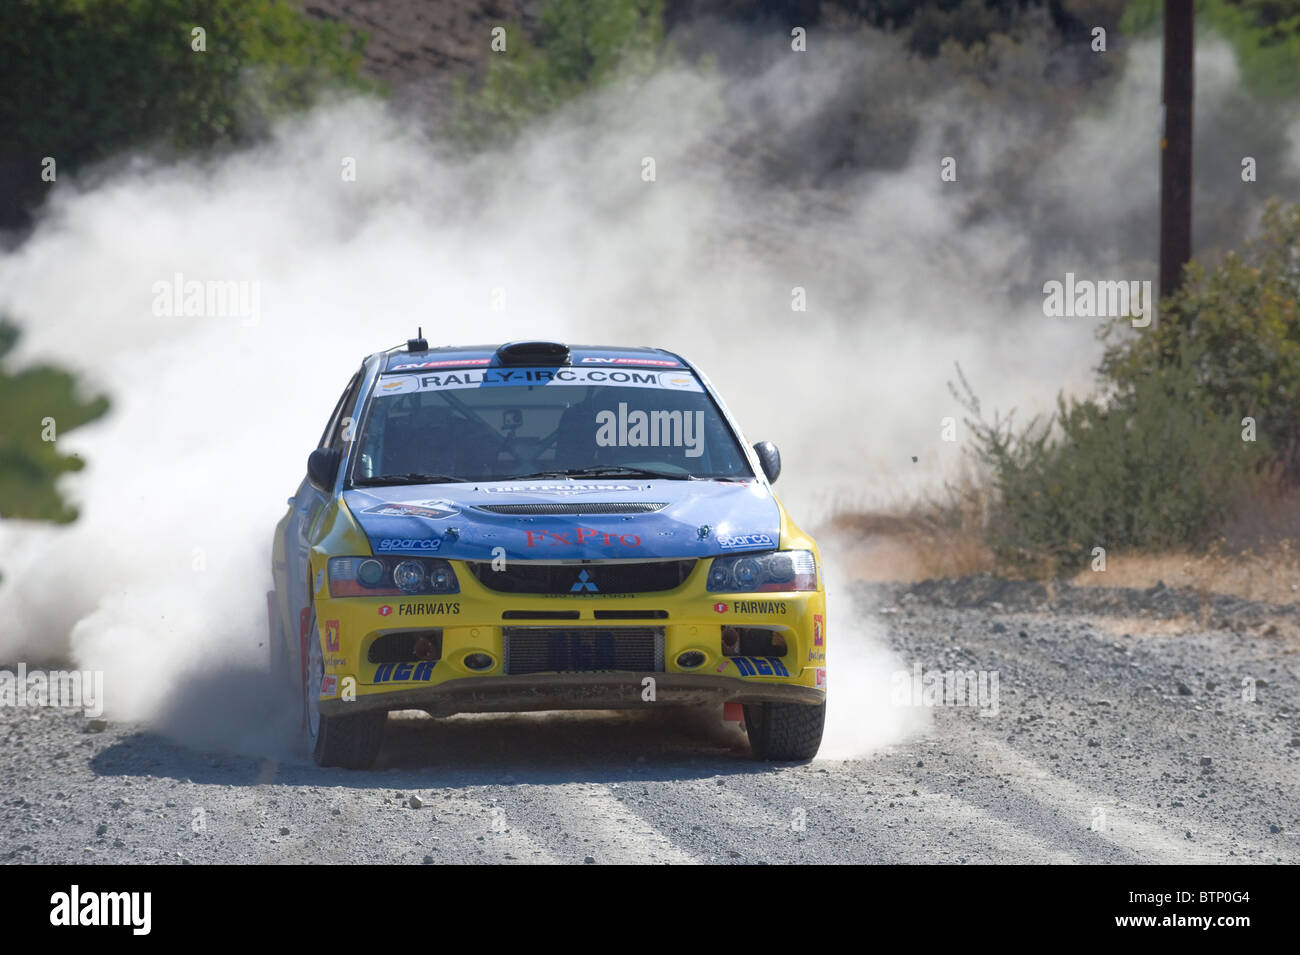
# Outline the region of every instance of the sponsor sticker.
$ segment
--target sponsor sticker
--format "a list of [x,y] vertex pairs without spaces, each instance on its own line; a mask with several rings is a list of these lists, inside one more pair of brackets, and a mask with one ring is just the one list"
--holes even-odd
[[813,614],[814,632],[814,646],[824,646],[824,639],[823,616],[820,614]]
[[387,616],[392,614],[393,610],[392,605],[383,605],[378,608],[378,614],[381,616]]
[[362,513],[386,516],[412,516],[430,519],[445,519],[461,512],[452,502],[444,500],[430,500],[414,502],[384,502],[364,509]]
[[463,366],[481,366],[490,364],[491,358],[467,359],[461,359],[422,362],[416,363],[412,362],[396,364],[388,368],[390,372],[444,367]]
[[373,683],[401,682],[425,682],[431,679],[436,661],[425,661],[417,663],[388,663],[380,664],[376,670]]
[[827,684],[827,673],[825,668],[815,668],[815,686],[824,688]]
[[640,388],[681,390],[703,392],[703,387],[694,376],[684,372],[663,372],[650,369],[591,367],[578,366],[570,367],[504,369],[500,368],[465,369],[443,372],[432,371],[427,374],[404,374],[397,378],[381,378],[377,391],[381,394],[399,394],[417,391],[435,391],[474,388],[526,386],[552,386],[623,385]]
[[563,495],[570,495],[583,493],[630,492],[642,492],[646,486],[622,483],[583,484],[579,483],[557,484],[534,484],[521,482],[503,486],[495,486],[479,487],[478,491],[491,494],[506,493],[541,493]]
[[376,553],[402,551],[438,551],[441,544],[441,538],[418,539],[406,538],[387,538],[376,541],[375,548]]
[[786,677],[790,675],[779,657],[757,657],[735,656],[728,659],[735,664],[741,676],[753,676],[757,675]]
[[531,548],[546,546],[575,547],[588,544],[605,547],[622,547],[633,548],[641,546],[642,540],[639,535],[628,533],[621,534],[601,531],[590,528],[576,528],[570,531],[526,530],[526,547]]
[[735,600],[731,606],[734,613],[750,614],[783,615],[787,613],[787,606],[785,602],[769,600]]
[[717,538],[719,545],[723,548],[756,547],[760,546],[775,547],[776,543],[770,535],[758,533],[756,534],[728,535],[721,535]]
[[338,620],[329,620],[325,622],[325,634],[326,648],[328,652],[339,652],[339,633],[340,625]]
[[454,615],[460,613],[459,602],[418,602],[414,603],[398,604],[398,615],[429,615],[450,614]]
[[333,675],[325,675],[321,681],[320,690],[320,696],[323,698],[331,698],[337,696],[337,677]]
[[680,363],[674,360],[649,359],[618,357],[608,357],[586,356],[579,361],[583,364],[601,364],[659,366],[670,367],[681,367]]
[[724,602],[718,602],[713,605],[713,610],[717,613],[726,613],[728,609],[728,605]]

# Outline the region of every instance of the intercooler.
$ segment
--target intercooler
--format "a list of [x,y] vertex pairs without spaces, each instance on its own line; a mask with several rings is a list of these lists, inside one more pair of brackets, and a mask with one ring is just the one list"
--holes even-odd
[[664,668],[664,629],[660,627],[505,627],[503,631],[506,674],[513,675],[549,672],[585,672],[618,671],[662,672]]

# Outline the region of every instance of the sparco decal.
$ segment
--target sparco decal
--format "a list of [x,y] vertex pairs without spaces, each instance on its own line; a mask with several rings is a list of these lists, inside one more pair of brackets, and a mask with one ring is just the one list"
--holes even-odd
[[413,551],[436,551],[440,549],[441,538],[423,539],[405,539],[387,538],[378,540],[375,546],[375,552]]
[[526,530],[527,547],[531,548],[539,546],[579,546],[589,543],[606,547],[622,546],[632,548],[641,546],[642,540],[639,535],[628,533],[623,534],[604,532],[589,528],[576,528],[572,531]]
[[417,602],[417,603],[398,604],[398,615],[417,615],[460,614],[459,602]]
[[756,547],[756,546],[775,547],[775,542],[769,534],[744,534],[742,535],[721,535],[717,538],[719,546],[723,548]]

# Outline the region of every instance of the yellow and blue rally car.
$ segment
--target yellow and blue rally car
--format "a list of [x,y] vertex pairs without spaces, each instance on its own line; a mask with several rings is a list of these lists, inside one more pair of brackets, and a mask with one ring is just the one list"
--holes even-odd
[[273,540],[274,590],[268,594],[271,667],[278,681],[300,692],[308,746],[319,765],[368,768],[379,753],[388,711],[419,708],[433,714],[722,703],[723,718],[744,720],[755,757],[779,760],[812,759],[820,745],[825,715],[825,596],[820,556],[814,541],[794,524],[770,489],[780,472],[780,455],[769,441],[749,446],[705,376],[676,354],[657,349],[596,347],[532,341],[493,346],[431,348],[421,337],[367,358],[344,391]]

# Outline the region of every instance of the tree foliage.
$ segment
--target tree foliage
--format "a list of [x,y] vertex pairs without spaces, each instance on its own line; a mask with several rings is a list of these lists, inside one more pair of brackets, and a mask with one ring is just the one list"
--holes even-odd
[[285,0],[6,0],[0,7],[0,124],[5,133],[0,146],[8,189],[29,206],[42,196],[41,159],[53,156],[61,174],[131,147],[144,146],[189,150],[250,141],[279,113],[307,105],[325,88],[336,84],[353,88],[365,86],[359,75],[364,38],[338,23],[310,19]]
[[78,392],[75,378],[65,371],[49,366],[35,366],[16,371],[9,370],[3,362],[19,336],[16,326],[0,320],[0,511],[2,519],[21,518],[67,523],[75,519],[78,512],[66,503],[56,488],[56,479],[65,473],[80,470],[84,463],[78,456],[58,451],[58,440],[68,432],[102,416],[109,409],[106,397],[83,398]]

